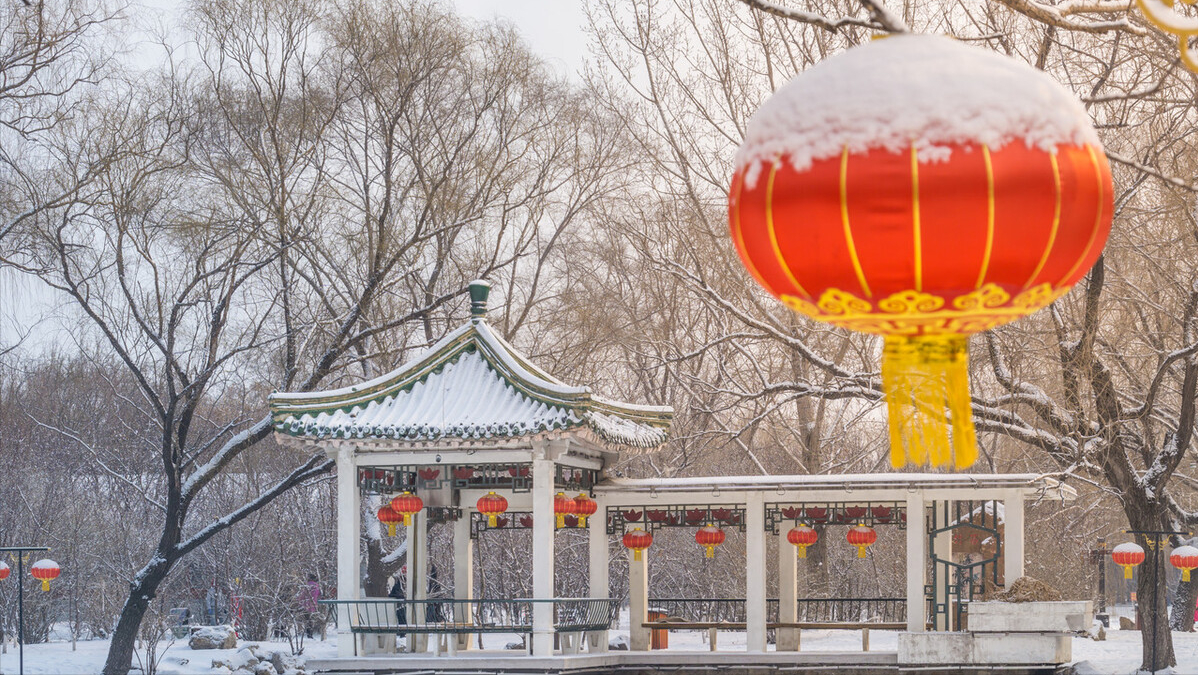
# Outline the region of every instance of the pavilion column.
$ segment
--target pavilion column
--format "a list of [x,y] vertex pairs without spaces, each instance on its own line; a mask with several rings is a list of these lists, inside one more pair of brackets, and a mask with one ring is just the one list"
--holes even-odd
[[[797,621],[797,547],[789,543],[787,538],[788,530],[785,524],[779,524],[779,532],[777,537],[779,617],[780,623],[793,623]],[[776,651],[795,651],[799,649],[798,630],[791,628],[781,628],[776,630]]]
[[906,547],[907,571],[906,597],[907,603],[907,631],[912,632],[922,632],[926,630],[926,605],[924,593],[926,582],[927,554],[927,536],[925,520],[925,501],[923,492],[910,492],[907,497],[906,505],[907,521],[906,529],[907,539]]
[[[937,582],[933,591],[936,605],[945,607],[945,612],[936,615],[936,623],[935,630],[942,631],[952,630],[951,621],[955,608],[951,606],[947,587],[950,582],[944,577],[952,574],[951,567],[933,562],[936,566]],[[936,559],[946,561],[952,560],[953,550],[952,531],[941,532],[935,536],[932,545]],[[953,501],[933,501],[933,508],[937,515],[935,521],[938,525],[938,530],[946,527],[953,516]]]
[[[453,576],[453,597],[458,600],[471,601],[473,593],[473,541],[470,536],[471,530],[471,510],[467,505],[463,505],[461,518],[454,523],[453,540],[454,565]],[[454,606],[454,623],[466,623],[470,622],[471,602],[461,602]],[[461,650],[470,648],[472,638],[471,634],[462,634],[457,636],[457,648]]]
[[746,509],[746,628],[747,639],[746,648],[748,652],[766,652],[766,616],[767,612],[766,591],[766,544],[764,514],[764,494],[754,492],[748,495]]
[[1008,590],[1013,582],[1024,575],[1025,502],[1023,492],[1013,490],[1006,493],[1003,500],[1004,510],[1003,529],[1004,583]]
[[629,651],[649,651],[651,631],[642,624],[647,621],[648,601],[648,563],[651,549],[643,549],[641,553],[641,559],[636,561],[634,551],[628,550],[630,622],[629,631]]
[[[357,483],[357,471],[353,446],[343,445],[337,451],[336,461],[337,475],[337,599],[341,601],[358,600],[360,584],[360,495]],[[355,635],[350,631],[351,619],[351,609],[350,605],[340,604],[338,608],[337,620],[338,628],[338,657],[355,657]]]
[[[602,497],[596,497],[597,509],[595,514],[588,519],[588,548],[589,572],[588,577],[589,587],[588,594],[591,598],[602,599],[609,598],[609,542],[607,531],[606,503]],[[588,634],[589,651],[593,653],[608,651],[608,630],[592,632]]]
[[[407,529],[408,553],[408,578],[410,586],[408,598],[419,601],[426,600],[428,596],[428,541],[427,532],[428,524],[425,519],[425,514],[421,512],[412,516],[411,524]],[[428,651],[428,634],[408,634],[409,651],[418,652]],[[422,603],[416,603],[411,607],[409,621],[418,624],[424,624],[426,617],[427,606]]]
[[549,656],[553,654],[554,642],[554,605],[546,601],[555,599],[555,532],[554,495],[555,462],[543,456],[532,460],[533,485],[532,490],[532,580],[533,598],[539,601],[532,604],[532,640],[530,648],[532,656]]

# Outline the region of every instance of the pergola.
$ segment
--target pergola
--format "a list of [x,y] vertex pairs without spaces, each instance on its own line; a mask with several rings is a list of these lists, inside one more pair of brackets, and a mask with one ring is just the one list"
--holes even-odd
[[[408,554],[407,599],[418,602],[427,599],[428,541],[423,519],[453,523],[453,606],[474,602],[472,538],[490,528],[475,502],[490,491],[502,492],[510,503],[505,526],[532,529],[532,587],[529,653],[533,656],[553,655],[561,604],[579,600],[555,598],[555,494],[562,491],[591,493],[598,507],[588,526],[590,597],[608,599],[611,538],[631,527],[701,526],[713,522],[744,529],[746,577],[744,624],[748,652],[766,652],[767,629],[796,622],[796,548],[785,541],[790,523],[807,522],[826,528],[857,523],[891,524],[905,530],[907,565],[907,631],[954,630],[951,571],[961,569],[951,553],[955,531],[971,527],[992,535],[994,555],[974,564],[1002,565],[1002,578],[1009,582],[1023,575],[1024,502],[1033,497],[1067,498],[1072,491],[1050,479],[1029,475],[896,474],[713,477],[639,480],[606,477],[603,470],[624,450],[649,451],[666,442],[672,409],[611,401],[560,381],[537,367],[490,329],[486,320],[488,283],[471,284],[472,318],[413,361],[381,377],[346,388],[307,394],[279,393],[270,398],[276,433],[284,443],[325,450],[337,462],[337,591],[339,627],[355,625],[351,602],[360,602],[360,537],[363,494],[413,491],[426,506],[407,529]],[[639,562],[629,556],[631,651],[649,650],[651,626],[647,626],[649,549]],[[778,537],[778,608],[775,620],[767,616],[767,538]],[[363,641],[361,651],[353,633],[343,631],[338,655],[347,657],[379,650],[379,643]],[[607,650],[606,622],[586,627],[589,653]],[[777,651],[798,650],[798,633],[785,628],[778,630]],[[470,647],[468,634],[454,638],[451,651]],[[374,632],[398,633],[393,621]],[[998,514],[1002,514],[1003,536],[998,538]]]

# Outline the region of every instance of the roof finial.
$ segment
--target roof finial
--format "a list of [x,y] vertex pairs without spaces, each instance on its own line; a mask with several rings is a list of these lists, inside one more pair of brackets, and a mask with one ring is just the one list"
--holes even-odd
[[471,281],[469,285],[469,290],[471,301],[471,318],[474,320],[480,320],[485,318],[487,313],[487,302],[491,286],[489,282],[482,279]]

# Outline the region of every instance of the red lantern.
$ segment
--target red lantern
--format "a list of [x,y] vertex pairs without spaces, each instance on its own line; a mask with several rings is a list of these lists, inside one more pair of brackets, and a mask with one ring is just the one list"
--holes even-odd
[[872,528],[864,525],[859,525],[849,529],[846,539],[849,544],[858,548],[858,558],[865,558],[867,548],[875,543],[877,539],[876,531]]
[[747,129],[729,194],[730,232],[742,261],[756,281],[795,312],[845,328],[885,336],[881,375],[888,406],[892,464],[971,465],[977,456],[968,385],[967,336],[1010,322],[1053,303],[1085,275],[1103,250],[1113,214],[1112,179],[1104,152],[1081,103],[1051,78],[1019,61],[937,36],[904,35],[873,42],[820,62],[780,89],[756,112]]
[[398,513],[387,503],[379,509],[377,515],[378,520],[387,526],[388,536],[396,536],[396,528],[397,524],[403,521],[403,517]]
[[805,558],[807,547],[815,544],[818,539],[818,532],[809,526],[801,524],[789,530],[787,537],[788,542],[797,547],[799,558]]
[[581,493],[574,498],[575,506],[574,513],[579,516],[579,526],[585,528],[587,525],[587,518],[596,513],[598,509],[598,505],[596,501],[591,498],[585,493]]
[[622,539],[624,546],[633,551],[633,557],[634,561],[642,561],[642,552],[651,546],[653,541],[652,534],[638,527],[625,533]]
[[1133,577],[1133,568],[1142,563],[1145,559],[1145,553],[1143,547],[1131,542],[1117,545],[1112,551],[1112,560],[1117,564],[1123,567],[1124,571],[1124,579],[1130,579]]
[[492,491],[478,499],[476,506],[479,512],[488,516],[488,526],[493,528],[497,526],[497,519],[499,515],[505,513],[508,508],[508,502],[506,498]]
[[47,559],[43,559],[34,563],[30,569],[30,574],[35,578],[41,581],[43,591],[50,591],[50,581],[57,578],[61,572],[59,565],[54,561]]
[[0,581],[4,580],[10,575],[11,571],[10,567],[5,563],[0,561]]
[[409,491],[406,491],[392,499],[390,506],[394,511],[402,516],[404,526],[410,526],[412,517],[423,509],[423,502],[421,498]]
[[556,518],[556,527],[561,528],[565,526],[565,516],[574,514],[576,506],[575,500],[570,498],[560,491],[555,495],[554,502],[554,511]]
[[712,526],[710,524],[697,530],[695,536],[696,543],[705,547],[705,558],[714,558],[714,552],[716,547],[724,543],[726,536],[724,531],[718,527]]
[[1186,582],[1190,582],[1190,571],[1198,567],[1198,548],[1186,545],[1174,549],[1170,557],[1170,561],[1174,566],[1182,571],[1182,581]]

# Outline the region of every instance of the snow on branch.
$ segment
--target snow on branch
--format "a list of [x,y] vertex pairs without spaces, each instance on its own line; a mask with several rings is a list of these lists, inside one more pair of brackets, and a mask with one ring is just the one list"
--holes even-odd
[[839,17],[832,19],[816,13],[786,7],[769,0],[738,0],[742,3],[762,12],[788,20],[792,20],[816,26],[830,32],[835,32],[844,26],[854,26],[873,29],[883,28],[875,23],[851,17]]
[[1127,17],[1115,20],[1092,20],[1084,17],[1130,12],[1131,2],[1114,0],[1096,0],[1079,2],[1075,1],[1053,5],[1033,0],[997,0],[1003,5],[1038,22],[1066,30],[1090,33],[1104,33],[1114,31],[1123,31],[1138,35],[1148,35],[1148,30],[1142,26],[1134,25]]
[[1193,192],[1198,192],[1198,188],[1193,184],[1177,177],[1165,175],[1159,171],[1134,160],[1112,152],[1108,151],[1105,153],[1111,161],[1131,167],[1177,187]]

